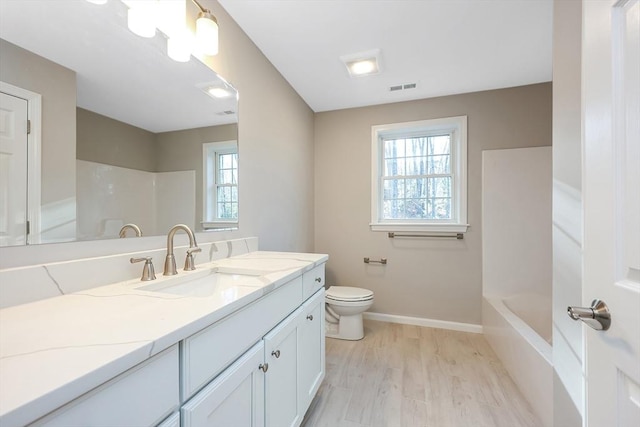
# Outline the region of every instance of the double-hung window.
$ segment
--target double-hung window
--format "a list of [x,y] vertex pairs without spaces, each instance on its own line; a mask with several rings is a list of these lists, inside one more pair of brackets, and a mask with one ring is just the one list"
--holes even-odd
[[372,213],[371,230],[378,231],[466,232],[467,228],[466,195],[467,180],[466,176],[467,116],[446,118],[376,126],[372,127]]
[[203,190],[204,194],[203,201],[203,218],[202,225],[204,229],[235,227],[238,221],[238,153],[236,140],[203,144]]

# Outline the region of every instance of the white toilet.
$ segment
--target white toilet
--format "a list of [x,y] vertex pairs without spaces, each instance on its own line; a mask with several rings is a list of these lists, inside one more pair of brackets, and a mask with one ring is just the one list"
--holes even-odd
[[326,333],[326,337],[348,340],[361,340],[364,336],[363,320],[362,313],[367,310],[373,305],[374,299],[374,295],[372,291],[361,288],[342,286],[331,286],[325,291]]

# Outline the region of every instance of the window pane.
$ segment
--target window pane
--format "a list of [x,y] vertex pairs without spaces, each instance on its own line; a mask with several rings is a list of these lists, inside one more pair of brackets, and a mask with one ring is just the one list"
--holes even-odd
[[400,219],[404,218],[404,200],[385,200],[383,203],[384,218],[391,219]]
[[450,155],[441,155],[437,156],[428,156],[428,174],[446,174],[450,173]]
[[384,185],[384,194],[383,199],[385,200],[403,198],[405,197],[405,186],[404,179],[390,179],[388,180],[384,180],[383,187]]
[[430,198],[437,197],[451,197],[451,177],[443,177],[441,178],[429,178],[429,186],[428,193]]
[[407,179],[405,183],[405,190],[406,198],[426,198],[427,194],[427,178],[421,179]]
[[406,175],[423,175],[427,173],[427,169],[426,167],[427,161],[427,157],[410,157],[406,159]]
[[408,152],[406,153],[407,157],[414,156],[425,157],[428,153],[428,138],[421,137],[419,138],[412,138],[410,141],[409,139],[406,150]]
[[426,217],[427,213],[427,199],[410,199],[406,201],[406,219],[422,219]]
[[451,219],[451,198],[441,198],[439,199],[432,199],[431,201],[433,208],[433,213],[432,211],[433,218],[438,219]]
[[444,135],[440,136],[434,136],[429,138],[429,155],[439,155],[450,154],[450,135]]
[[385,171],[384,176],[396,176],[405,174],[405,161],[404,157],[399,159],[390,159],[385,161]]
[[384,140],[384,158],[390,158],[405,157],[405,139],[401,139],[397,140]]

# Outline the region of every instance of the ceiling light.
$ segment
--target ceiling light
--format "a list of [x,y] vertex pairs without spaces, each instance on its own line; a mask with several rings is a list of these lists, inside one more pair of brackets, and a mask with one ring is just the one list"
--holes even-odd
[[170,58],[178,62],[188,62],[191,56],[193,43],[193,39],[192,34],[187,30],[185,29],[182,31],[175,33],[167,39],[167,53]]
[[374,50],[348,55],[341,56],[340,59],[345,65],[350,76],[355,77],[378,74],[381,70],[381,60],[379,48]]
[[200,9],[196,23],[196,41],[199,51],[205,55],[217,55],[219,41],[217,20],[210,10],[203,8],[196,0],[192,0]]
[[149,38],[155,37],[156,31],[156,11],[154,10],[155,2],[153,2],[142,0],[129,0],[125,2],[129,8],[127,15],[127,24],[130,31],[142,37]]
[[230,91],[225,88],[219,87],[209,87],[206,91],[208,94],[216,98],[226,98],[231,96],[232,94]]

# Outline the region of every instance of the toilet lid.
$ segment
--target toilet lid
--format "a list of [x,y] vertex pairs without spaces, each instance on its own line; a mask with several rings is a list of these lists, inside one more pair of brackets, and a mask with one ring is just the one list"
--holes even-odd
[[373,298],[373,291],[366,289],[354,287],[340,286],[332,286],[326,290],[326,298],[342,301],[358,301],[369,300]]

